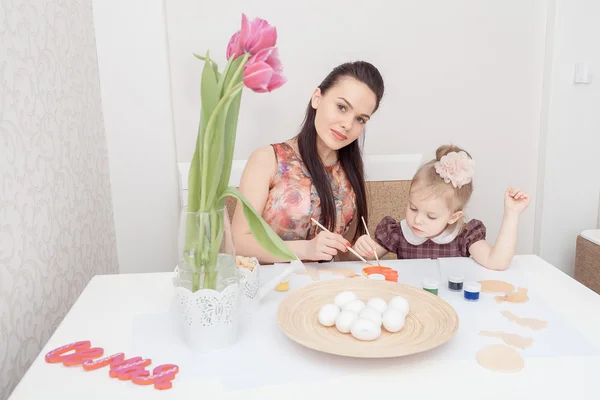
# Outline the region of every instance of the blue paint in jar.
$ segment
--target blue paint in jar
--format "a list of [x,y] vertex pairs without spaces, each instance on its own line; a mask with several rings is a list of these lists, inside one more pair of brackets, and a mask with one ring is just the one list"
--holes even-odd
[[464,284],[464,296],[465,300],[472,301],[478,301],[480,296],[481,286],[481,284],[477,282],[468,282]]

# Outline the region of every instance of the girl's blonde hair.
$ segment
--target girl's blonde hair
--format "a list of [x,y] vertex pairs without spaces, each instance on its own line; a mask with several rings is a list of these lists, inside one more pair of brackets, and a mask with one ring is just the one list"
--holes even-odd
[[419,168],[411,182],[410,191],[416,186],[425,187],[433,190],[436,195],[445,195],[447,199],[449,208],[454,212],[458,211],[462,211],[470,199],[473,189],[473,184],[472,179],[468,179],[468,183],[456,186],[451,182],[440,175],[436,167],[444,157],[451,153],[465,154],[468,160],[472,160],[471,154],[462,149],[453,145],[442,145],[436,151],[436,159],[429,161]]

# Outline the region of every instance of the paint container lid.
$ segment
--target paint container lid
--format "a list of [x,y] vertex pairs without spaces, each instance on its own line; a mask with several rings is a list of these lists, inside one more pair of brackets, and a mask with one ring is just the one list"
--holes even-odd
[[450,282],[457,283],[461,283],[464,281],[464,277],[460,275],[450,275],[448,279]]
[[439,283],[438,281],[433,279],[426,278],[422,281],[422,285],[423,289],[427,289],[432,290],[439,289]]
[[386,280],[385,276],[382,274],[378,274],[374,273],[376,274],[370,274],[368,275],[368,279],[377,280]]
[[466,282],[464,285],[464,291],[474,293],[480,292],[481,290],[481,284],[477,282]]

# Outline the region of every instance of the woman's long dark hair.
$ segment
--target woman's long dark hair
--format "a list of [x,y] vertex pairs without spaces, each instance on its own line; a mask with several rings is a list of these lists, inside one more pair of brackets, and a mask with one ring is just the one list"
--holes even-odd
[[[317,151],[317,132],[315,126],[316,111],[309,100],[303,125],[297,138],[300,155],[307,168],[320,199],[321,213],[321,223],[332,232],[335,228],[336,212],[334,198],[327,173]],[[349,145],[342,148],[338,151],[338,158],[350,182],[356,197],[357,214],[354,223],[358,224],[354,240],[367,232],[360,220],[362,216],[368,224],[368,213],[363,160],[358,140],[356,140]],[[373,113],[377,110],[384,92],[384,83],[381,74],[372,64],[362,61],[343,63],[332,70],[319,86],[320,91],[323,95],[342,78],[351,77],[367,85],[376,96],[376,105]]]

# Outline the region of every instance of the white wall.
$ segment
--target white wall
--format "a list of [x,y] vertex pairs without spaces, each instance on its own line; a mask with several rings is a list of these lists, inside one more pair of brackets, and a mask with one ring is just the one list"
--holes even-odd
[[[293,3],[270,0],[247,2],[240,0],[212,3],[209,11],[206,3],[189,0],[166,0],[177,154],[178,162],[191,161],[199,115],[199,80],[203,63],[193,57],[192,52],[203,54],[208,48],[222,68],[228,39],[239,28],[242,11],[250,17],[261,16],[277,26],[279,37],[278,44],[288,82],[285,86],[267,95],[246,91],[243,96],[235,157],[243,160],[257,147],[294,136],[302,120],[305,107],[314,88],[336,64],[359,58],[375,63],[384,76],[387,92],[380,109],[369,124],[365,149],[367,154],[424,153],[431,158],[436,147],[450,141],[465,147],[474,157],[477,165],[474,197],[469,212],[471,217],[482,219],[487,225],[490,239],[495,241],[503,211],[503,194],[508,185],[523,186],[536,198],[538,152],[545,44],[546,1],[447,0],[399,1],[393,5],[385,0],[371,0],[366,8],[359,0],[344,3],[309,0]],[[530,254],[533,249],[535,204],[523,216],[517,252]]]
[[179,215],[179,202],[175,145],[173,135],[165,22],[162,0],[143,0],[111,1],[93,0],[93,7],[101,86],[103,111],[109,154],[110,175],[115,219],[120,273],[172,271],[176,265],[177,227]]
[[[554,265],[569,274],[573,272],[576,236],[583,230],[595,228],[598,223],[600,180],[598,162],[600,147],[600,114],[597,109],[600,104],[600,47],[597,42],[600,37],[600,2],[592,0],[555,0],[556,12],[549,38],[552,56],[548,66],[549,78],[546,93],[548,123],[545,132],[544,160],[541,177],[543,201],[538,220],[539,232],[537,239],[541,256]],[[593,76],[591,84],[575,84],[573,80],[575,62],[589,62]]]
[[[244,92],[235,158],[245,160],[253,149],[295,135],[311,92],[329,70],[340,62],[360,58],[373,62],[383,73],[388,89],[380,110],[369,125],[366,142],[366,154],[423,153],[428,158],[439,144],[451,141],[463,146],[474,155],[477,165],[476,189],[468,214],[485,221],[491,241],[496,237],[502,214],[502,195],[507,185],[519,185],[530,191],[535,201],[523,216],[517,253],[537,252],[564,271],[571,269],[576,233],[598,224],[598,178],[592,175],[600,125],[592,104],[598,104],[598,78],[590,85],[573,85],[572,80],[574,61],[588,61],[593,69],[600,64],[594,40],[600,33],[593,23],[600,5],[590,0],[480,1],[399,1],[392,13],[385,0],[372,0],[367,9],[352,1],[344,6],[313,0],[288,5],[274,1],[212,3],[209,12],[203,4],[189,0],[165,0],[165,15],[159,0],[119,3],[95,2],[97,36],[120,258],[123,270],[167,270],[175,257],[178,193],[176,162],[190,161],[197,130],[199,110],[199,79],[203,63],[193,57],[192,52],[203,53],[208,49],[223,67],[228,39],[239,28],[241,12],[266,18],[278,27],[280,51],[289,83],[269,95]],[[148,229],[154,222],[160,229]],[[143,151],[134,155],[133,147]]]

